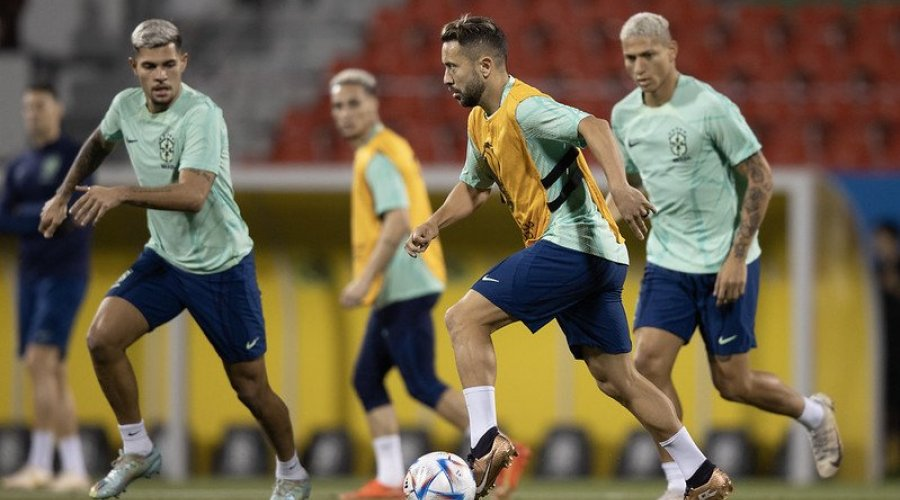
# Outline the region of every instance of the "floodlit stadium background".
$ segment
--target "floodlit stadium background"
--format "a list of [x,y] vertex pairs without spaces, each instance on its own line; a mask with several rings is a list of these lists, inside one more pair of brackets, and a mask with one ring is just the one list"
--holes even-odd
[[[886,467],[881,429],[881,316],[870,272],[867,234],[874,221],[900,218],[900,6],[897,2],[522,0],[243,0],[25,0],[19,17],[17,45],[0,50],[0,159],[7,160],[25,145],[18,106],[22,89],[31,80],[53,81],[68,107],[64,130],[80,141],[96,126],[116,91],[136,84],[127,63],[130,29],[144,17],[165,17],[181,27],[191,59],[184,81],[212,97],[223,108],[229,127],[237,198],[255,241],[269,342],[267,362],[272,383],[291,408],[298,445],[303,452],[323,430],[345,432],[351,447],[349,472],[363,477],[374,468],[363,414],[348,381],[367,313],[341,311],[335,298],[349,277],[348,200],[350,150],[332,129],[325,83],[336,70],[353,65],[369,69],[380,78],[382,120],[408,138],[422,160],[435,207],[453,184],[464,154],[466,114],[441,86],[439,26],[465,12],[494,16],[510,39],[510,72],[565,102],[607,119],[612,105],[632,87],[623,73],[617,35],[624,18],[643,9],[667,15],[679,44],[679,70],[712,83],[741,107],[775,169],[777,191],[760,234],[764,255],[755,367],[775,372],[806,392],[824,390],[835,398],[847,453],[839,482],[879,481]],[[588,474],[609,479],[619,472],[624,444],[638,425],[625,411],[599,393],[583,366],[572,363],[555,324],[533,337],[521,326],[508,327],[495,337],[499,356],[498,409],[504,429],[540,452],[549,433],[559,425],[576,425],[589,440]],[[148,425],[189,441],[170,439],[165,471],[173,478],[213,473],[228,429],[254,424],[229,387],[219,361],[194,323],[186,320],[151,333],[129,351],[140,381],[142,408]],[[710,384],[702,350],[695,340],[676,364],[676,382],[683,398],[687,425],[702,444],[714,430],[741,430],[754,451],[750,473],[808,481],[803,450],[782,456],[790,421],[720,400]],[[118,444],[114,418],[95,380],[83,338],[102,294],[137,256],[146,237],[143,211],[123,206],[107,216],[96,230],[91,286],[73,335],[69,365],[81,422]],[[504,207],[497,200],[442,235],[448,259],[450,285],[436,309],[439,374],[458,387],[442,314],[488,266],[522,245]],[[0,344],[0,437],[14,434],[32,413],[26,378],[15,358],[15,246],[10,238],[0,239],[0,322],[9,339]],[[462,436],[411,401],[394,375],[389,384],[404,428],[424,430],[432,448],[457,450]],[[643,246],[633,237],[628,240],[633,262],[624,294],[631,315],[643,266]],[[101,168],[100,183],[135,182],[121,150]],[[17,466],[8,452],[0,455],[0,469]]]

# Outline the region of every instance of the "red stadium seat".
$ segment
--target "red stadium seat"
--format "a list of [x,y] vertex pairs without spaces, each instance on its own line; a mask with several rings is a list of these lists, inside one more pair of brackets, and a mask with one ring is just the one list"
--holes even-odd
[[802,165],[810,162],[808,152],[808,133],[806,121],[797,119],[787,119],[776,122],[765,123],[765,127],[759,127],[753,130],[758,134],[762,147],[762,151],[770,163],[785,165]]
[[867,2],[860,6],[857,13],[856,32],[851,44],[853,58],[873,74],[878,81],[900,83],[900,64],[895,63],[900,59],[900,5],[893,2]]
[[900,170],[900,121],[889,123],[885,123],[884,149],[879,151],[880,155],[878,165]]
[[900,168],[900,147],[896,143],[900,138],[900,124],[896,123],[892,123],[880,120],[869,120],[864,123],[866,143],[870,152],[871,165],[875,168],[881,169],[888,168]]
[[851,71],[852,61],[849,47],[850,41],[854,36],[854,26],[849,11],[838,5],[805,5],[797,8],[793,16],[791,26],[791,50],[787,51],[793,65],[807,73],[815,81],[839,82],[848,80]]
[[[467,112],[442,89],[439,32],[443,24],[466,12],[491,16],[506,30],[510,49],[510,73],[539,86],[561,101],[607,119],[612,104],[633,88],[624,71],[618,34],[626,18],[638,11],[655,11],[667,16],[680,47],[679,69],[709,82],[737,102],[759,138],[770,161],[781,164],[815,163],[846,168],[868,163],[900,165],[900,63],[900,9],[900,3],[864,2],[851,10],[838,3],[823,4],[808,2],[787,9],[783,3],[725,3],[708,0],[675,3],[668,0],[491,0],[411,0],[373,15],[362,53],[334,62],[325,78],[346,67],[361,67],[372,71],[382,82],[382,118],[409,140],[423,161],[461,162],[465,149],[465,127]],[[348,161],[352,153],[334,131],[326,101],[305,109],[287,110],[273,142],[271,157],[277,161]]]
[[309,142],[310,133],[313,127],[311,117],[304,109],[290,109],[284,116],[276,134],[270,160],[274,162],[289,162],[309,160],[311,156],[311,150]]
[[885,82],[877,85],[871,96],[873,104],[873,111],[870,116],[890,122],[900,123],[900,92],[896,86]]
[[827,166],[843,170],[868,168],[872,161],[871,151],[866,136],[867,122],[846,119],[831,122],[826,126],[822,144],[823,150],[823,163]]
[[709,54],[720,54],[726,49],[731,57],[722,58],[737,66],[728,69],[738,69],[746,73],[751,79],[771,82],[784,80],[791,70],[785,55],[789,51],[790,25],[783,9],[776,6],[758,6],[744,5],[738,9],[737,14],[725,34],[725,46],[713,39]]

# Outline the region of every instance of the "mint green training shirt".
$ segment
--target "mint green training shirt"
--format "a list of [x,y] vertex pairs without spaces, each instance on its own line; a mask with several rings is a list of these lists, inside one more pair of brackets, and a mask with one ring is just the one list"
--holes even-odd
[[[649,198],[658,211],[651,219],[652,227],[647,243],[647,262],[675,271],[700,274],[717,273],[728,254],[739,222],[741,198],[745,183],[734,167],[762,149],[760,144],[734,103],[707,84],[687,75],[680,75],[672,99],[661,107],[644,106],[641,88],[636,89],[614,106],[612,113],[612,126],[624,156],[627,172],[640,174]],[[761,252],[755,234],[747,256],[748,263],[758,258]]]
[[[408,300],[442,292],[445,286],[430,270],[423,259],[411,259],[405,250],[405,238],[399,245],[383,274],[383,281],[381,289],[375,300],[374,306],[378,309],[397,302]],[[366,168],[365,178],[372,195],[375,213],[381,216],[393,210],[410,208],[405,182],[394,163],[385,155],[379,153],[374,155]]]
[[211,274],[229,269],[251,252],[253,245],[247,226],[234,199],[230,170],[227,130],[222,111],[210,98],[182,83],[181,93],[167,111],[153,114],[146,108],[146,98],[141,88],[126,89],[116,96],[100,125],[100,132],[107,141],[123,141],[141,187],[157,187],[177,183],[180,170],[186,168],[213,172],[216,176],[206,201],[198,214],[179,211],[147,209],[147,217],[150,239],[146,246],[176,267],[198,274]]

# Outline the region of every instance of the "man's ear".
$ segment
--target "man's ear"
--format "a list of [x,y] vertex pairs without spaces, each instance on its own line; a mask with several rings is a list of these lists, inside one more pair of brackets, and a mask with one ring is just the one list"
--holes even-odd
[[479,69],[480,73],[485,80],[491,75],[494,66],[494,62],[492,58],[488,56],[480,58],[479,65]]

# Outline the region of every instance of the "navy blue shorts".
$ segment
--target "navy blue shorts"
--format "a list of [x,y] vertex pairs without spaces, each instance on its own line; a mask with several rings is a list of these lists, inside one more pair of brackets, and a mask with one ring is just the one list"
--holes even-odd
[[717,274],[696,274],[673,271],[648,263],[643,278],[636,311],[635,328],[648,327],[658,328],[673,333],[688,343],[698,325],[708,353],[723,356],[745,353],[756,346],[755,331],[755,318],[758,299],[760,275],[760,263],[757,259],[747,266],[747,280],[745,292],[737,301],[718,307],[713,293]]
[[120,297],[135,306],[148,322],[151,331],[172,319],[185,309],[189,311],[223,361],[229,364],[257,359],[266,352],[266,341],[260,294],[257,282],[253,253],[249,254],[233,267],[225,271],[206,275],[187,272],[170,264],[152,250],[145,248],[137,260],[108,291],[107,296]]
[[61,358],[65,358],[74,320],[85,294],[87,286],[87,277],[32,276],[20,275],[18,285],[18,306],[19,340],[18,353],[20,357],[24,355],[27,345],[32,344],[55,346],[59,349]]
[[621,294],[628,266],[541,240],[535,244],[510,256],[489,271],[471,287],[513,318],[521,321],[534,333],[555,318],[565,335],[571,352],[576,359],[583,359],[582,347],[593,347],[610,354],[628,353],[632,347],[627,320],[622,303]]
[[384,385],[384,379],[390,369],[396,366],[400,372],[408,391],[413,397],[433,409],[448,387],[437,378],[434,366],[434,332],[431,312],[438,299],[438,293],[391,304],[379,309],[372,309],[354,371],[354,386],[366,411],[389,403],[390,399]]

